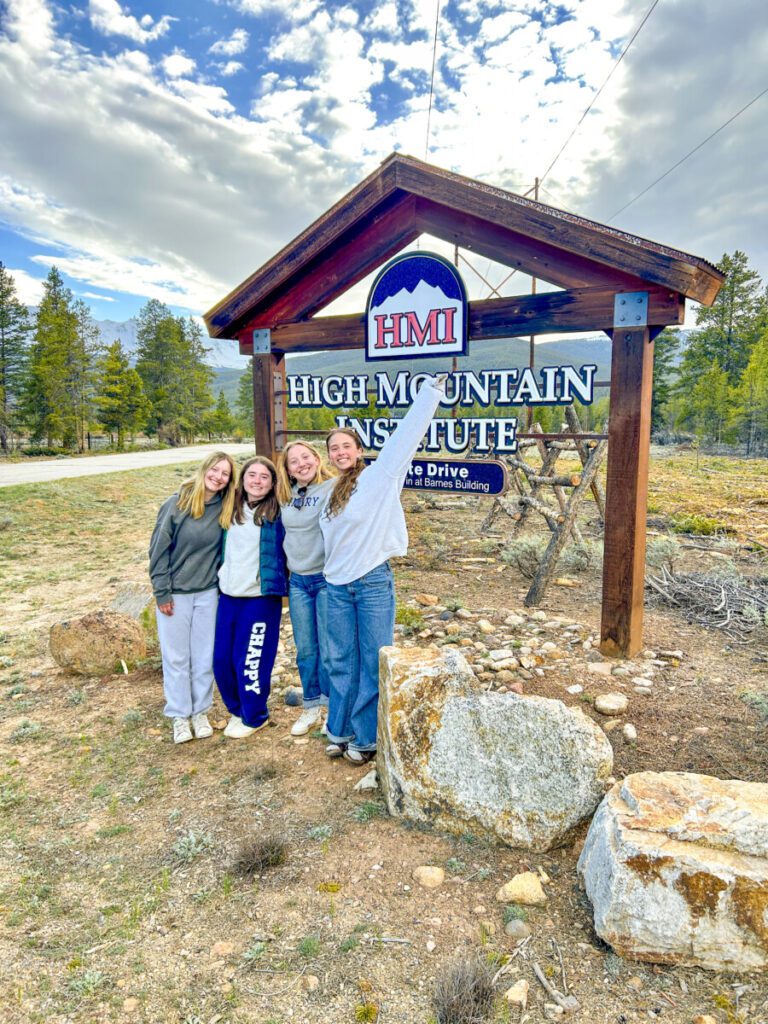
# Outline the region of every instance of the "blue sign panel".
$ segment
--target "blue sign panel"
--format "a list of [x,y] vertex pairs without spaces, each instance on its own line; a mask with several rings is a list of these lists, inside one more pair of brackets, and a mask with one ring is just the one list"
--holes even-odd
[[[488,495],[503,494],[507,487],[507,477],[506,468],[503,463],[492,460],[485,461],[477,460],[468,461],[449,459],[430,459],[414,458],[404,483],[404,488],[428,492],[446,492]],[[366,464],[376,461],[370,457],[365,457]]]
[[369,294],[366,310],[366,360],[466,355],[468,328],[467,302],[464,284],[456,268],[440,255],[420,252],[403,253],[386,265],[375,279]]

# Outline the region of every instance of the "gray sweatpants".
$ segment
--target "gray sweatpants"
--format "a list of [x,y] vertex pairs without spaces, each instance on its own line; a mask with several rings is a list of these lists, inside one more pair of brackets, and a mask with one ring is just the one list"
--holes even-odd
[[166,698],[164,714],[172,718],[180,717],[185,718],[209,710],[212,704],[214,678],[212,664],[218,594],[218,590],[214,588],[200,593],[173,595],[174,610],[171,616],[164,615],[158,610],[156,614],[159,640],[162,656],[164,693]]

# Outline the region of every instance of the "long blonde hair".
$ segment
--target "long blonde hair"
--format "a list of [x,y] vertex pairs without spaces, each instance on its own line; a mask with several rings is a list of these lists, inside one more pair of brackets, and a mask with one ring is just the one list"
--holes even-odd
[[316,484],[332,478],[333,474],[324,463],[321,453],[314,444],[303,439],[298,439],[288,443],[279,454],[277,464],[277,498],[281,506],[287,504],[292,499],[292,486],[295,481],[290,475],[287,468],[287,460],[290,450],[296,446],[303,446],[316,456],[319,464],[314,478],[310,484]]
[[205,506],[205,474],[220,461],[227,461],[230,467],[230,478],[226,486],[220,492],[222,500],[219,522],[223,529],[229,529],[232,520],[235,504],[236,470],[233,460],[227,453],[219,451],[211,454],[199,465],[192,477],[184,481],[179,488],[179,498],[177,504],[179,510],[190,515],[194,520],[203,517]]
[[[358,479],[360,475],[366,467],[364,460],[360,457],[350,469],[339,474],[337,481],[331,493],[325,513],[326,518],[330,519],[337,515],[345,508],[356,488]],[[326,448],[328,448],[332,437],[338,434],[344,434],[354,439],[361,456],[364,449],[359,436],[353,428],[340,427],[330,431],[326,438]]]

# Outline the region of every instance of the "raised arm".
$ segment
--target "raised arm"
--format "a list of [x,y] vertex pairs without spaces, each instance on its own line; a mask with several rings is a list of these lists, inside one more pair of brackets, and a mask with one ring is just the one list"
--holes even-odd
[[405,474],[444,394],[446,375],[441,374],[424,381],[412,405],[385,443],[375,463],[371,468],[395,478]]

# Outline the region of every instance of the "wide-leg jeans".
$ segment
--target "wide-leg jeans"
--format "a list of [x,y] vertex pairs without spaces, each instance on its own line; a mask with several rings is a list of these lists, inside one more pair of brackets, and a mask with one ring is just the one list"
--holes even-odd
[[328,584],[327,604],[330,699],[327,727],[329,740],[347,744],[352,750],[369,751],[376,749],[380,647],[392,644],[394,635],[395,601],[393,574],[388,563],[384,563],[357,580],[345,585]]
[[304,575],[292,573],[290,578],[289,607],[296,650],[296,659],[303,692],[304,709],[328,705],[329,699],[328,657],[327,638],[327,585],[323,574],[310,574]]

